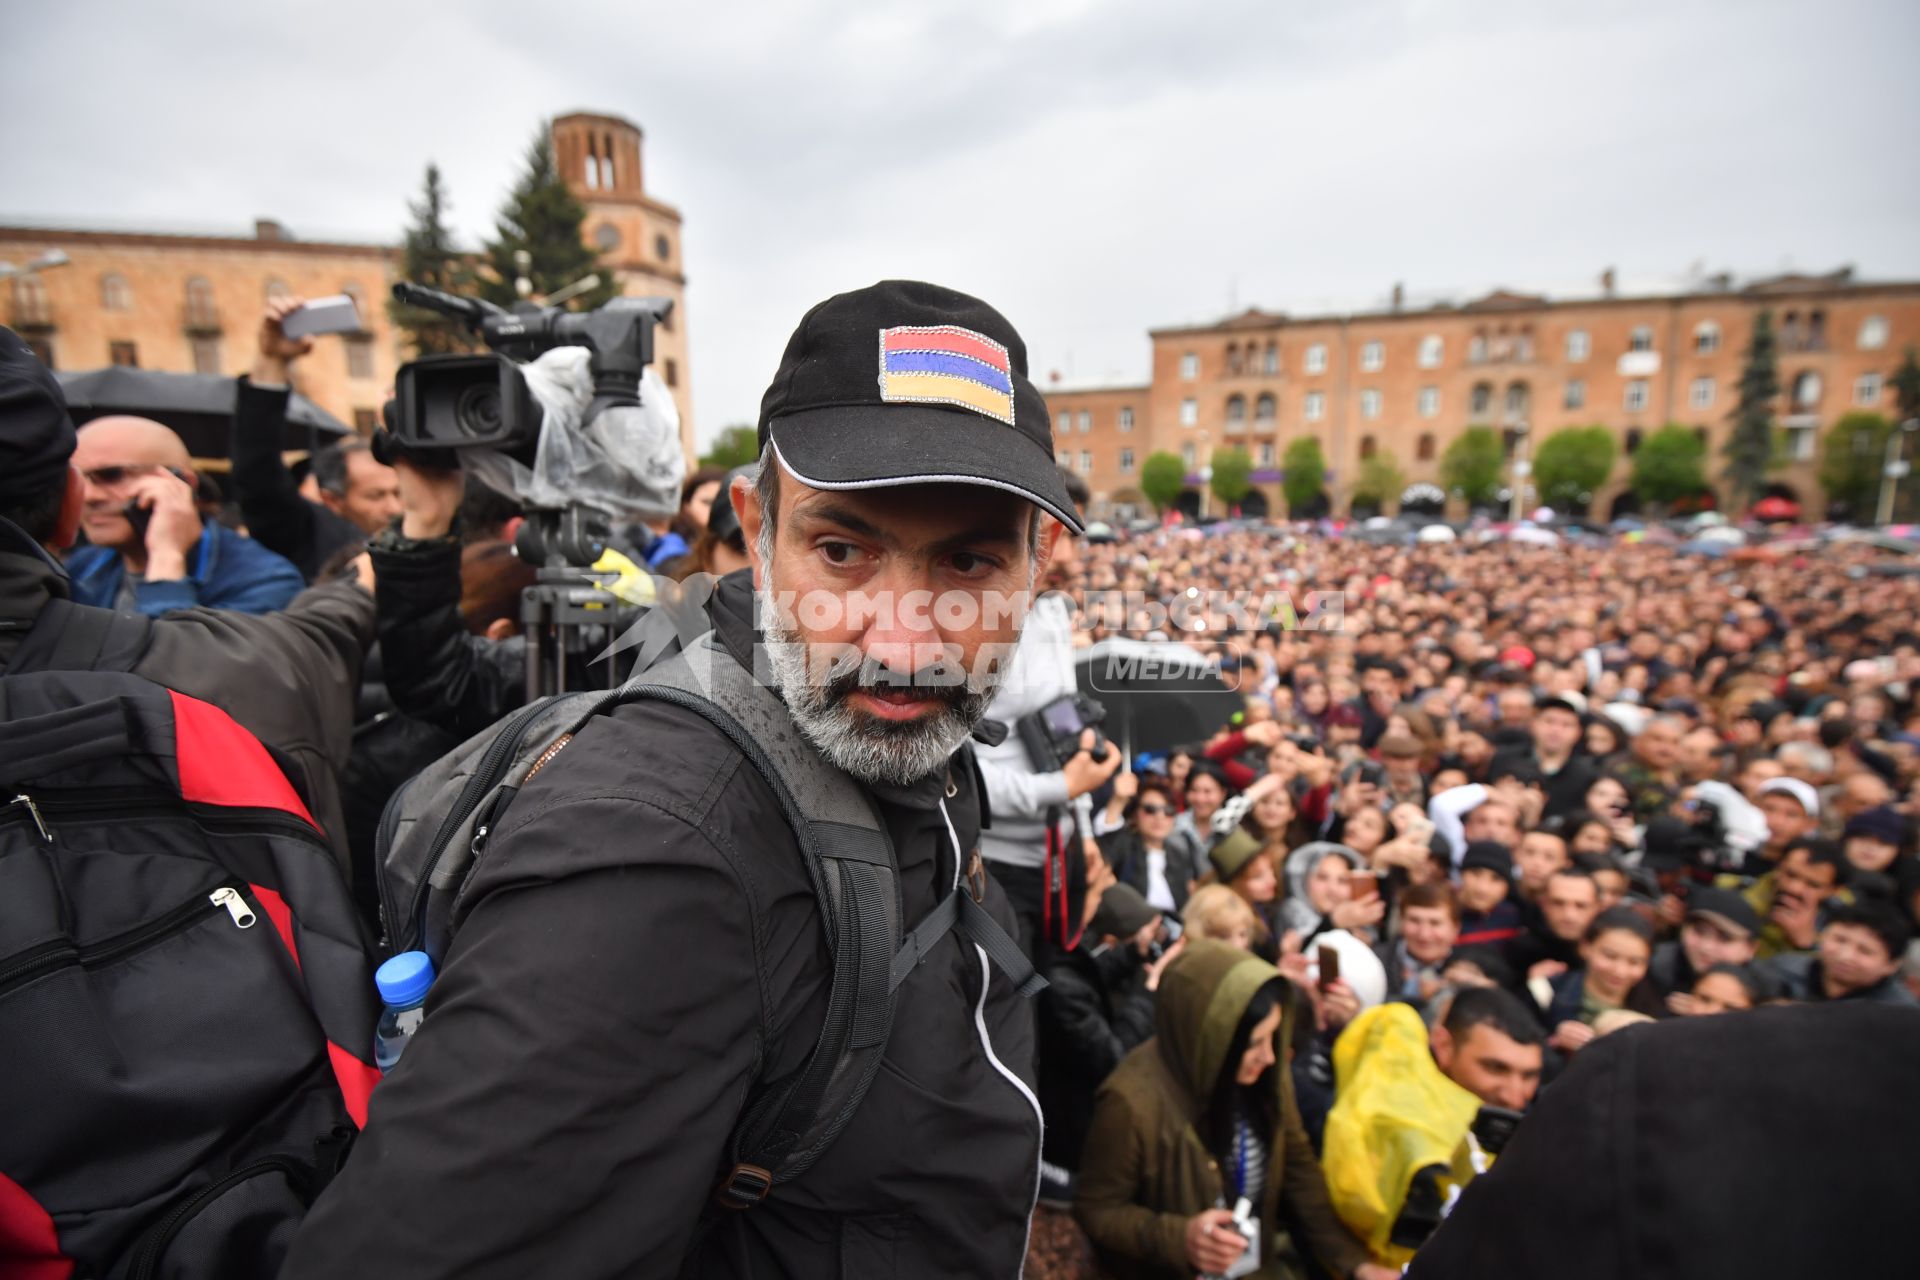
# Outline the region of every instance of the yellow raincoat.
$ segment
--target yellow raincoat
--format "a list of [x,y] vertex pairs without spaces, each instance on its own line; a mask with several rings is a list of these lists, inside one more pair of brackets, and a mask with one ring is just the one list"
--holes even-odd
[[1441,1191],[1448,1201],[1475,1172],[1467,1136],[1482,1101],[1445,1076],[1431,1055],[1426,1025],[1412,1005],[1392,1003],[1369,1009],[1346,1028],[1334,1045],[1336,1100],[1325,1126],[1322,1163],[1334,1209],[1380,1264],[1401,1268],[1413,1257],[1413,1251],[1389,1242],[1415,1173],[1434,1164],[1449,1167],[1452,1176],[1441,1179]]

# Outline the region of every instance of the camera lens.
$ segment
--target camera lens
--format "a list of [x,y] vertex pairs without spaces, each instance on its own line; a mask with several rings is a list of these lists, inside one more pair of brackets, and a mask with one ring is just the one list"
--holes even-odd
[[497,384],[489,382],[472,384],[462,390],[456,405],[456,420],[463,434],[474,437],[490,437],[499,435],[503,424],[501,398]]

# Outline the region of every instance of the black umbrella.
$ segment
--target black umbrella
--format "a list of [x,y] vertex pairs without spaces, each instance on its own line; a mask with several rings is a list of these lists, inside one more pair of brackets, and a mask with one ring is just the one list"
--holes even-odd
[[[217,375],[175,373],[115,366],[86,372],[57,374],[76,425],[104,416],[126,414],[162,422],[181,436],[193,458],[227,458],[236,392],[236,379]],[[282,450],[311,450],[332,439],[350,434],[350,429],[297,391],[291,397],[280,441]]]
[[1238,678],[1230,671],[1225,678],[1213,662],[1182,643],[1108,639],[1080,652],[1075,661],[1078,689],[1102,704],[1107,712],[1102,728],[1106,736],[1131,755],[1143,752],[1161,753],[1181,745],[1202,742],[1226,724],[1232,715],[1244,709],[1244,697],[1230,685]]

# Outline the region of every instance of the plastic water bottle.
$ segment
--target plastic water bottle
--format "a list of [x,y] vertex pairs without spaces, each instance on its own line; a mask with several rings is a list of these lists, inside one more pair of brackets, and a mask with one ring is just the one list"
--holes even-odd
[[382,1072],[391,1070],[400,1058],[409,1040],[424,1018],[424,1001],[435,978],[433,964],[425,952],[408,950],[382,963],[375,975],[376,988],[385,1005],[376,1030],[374,1047],[376,1064]]

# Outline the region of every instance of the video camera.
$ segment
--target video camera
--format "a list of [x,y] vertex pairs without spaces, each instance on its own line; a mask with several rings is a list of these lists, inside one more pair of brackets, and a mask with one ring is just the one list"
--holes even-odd
[[[385,429],[374,434],[373,453],[385,464],[404,457],[429,467],[467,466],[491,486],[516,496],[528,509],[515,551],[539,576],[522,594],[528,698],[564,691],[575,660],[606,688],[618,682],[609,651],[592,661],[586,659],[612,634],[619,601],[591,571],[606,552],[612,518],[640,507],[637,495],[676,493],[682,468],[677,429],[653,423],[642,413],[641,380],[654,355],[654,330],[672,311],[670,298],[619,298],[589,313],[519,303],[512,312],[483,301],[400,281],[391,290],[396,301],[455,318],[482,340],[492,354],[423,357],[400,367]],[[592,398],[584,412],[547,411],[521,364],[559,348],[583,348]],[[550,388],[560,376],[542,359],[533,369]],[[578,396],[586,392],[576,363],[571,368]],[[654,454],[672,453],[666,476]]]
[[395,411],[386,431],[376,435],[375,452],[485,448],[530,463],[541,433],[542,413],[518,364],[558,346],[586,347],[595,396],[585,418],[589,423],[610,407],[638,405],[641,374],[654,358],[654,327],[668,318],[674,303],[666,298],[617,298],[595,311],[579,313],[527,304],[512,312],[487,302],[400,281],[393,286],[393,296],[403,304],[432,310],[460,321],[495,354],[427,356],[403,365],[397,374]]

